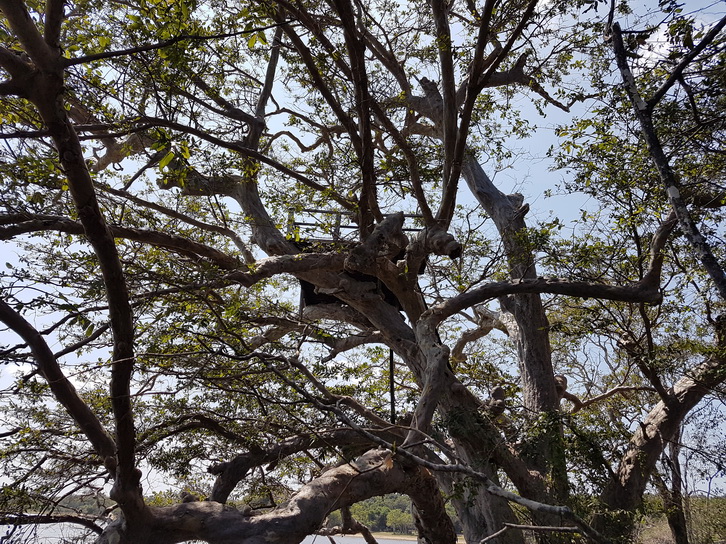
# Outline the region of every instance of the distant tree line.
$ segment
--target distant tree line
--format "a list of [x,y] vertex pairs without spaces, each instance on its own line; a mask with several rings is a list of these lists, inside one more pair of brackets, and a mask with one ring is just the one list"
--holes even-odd
[[[412,533],[415,529],[410,498],[402,494],[392,494],[373,498],[357,503],[351,507],[351,512],[354,518],[374,532],[391,532],[401,534]],[[330,527],[341,524],[341,515],[337,510],[329,516],[327,525]],[[447,509],[452,517],[457,533],[462,530],[455,516],[453,509],[450,505]]]

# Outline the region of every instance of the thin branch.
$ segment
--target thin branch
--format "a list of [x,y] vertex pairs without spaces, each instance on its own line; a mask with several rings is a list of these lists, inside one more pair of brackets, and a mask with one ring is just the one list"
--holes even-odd
[[639,92],[633,75],[628,64],[626,52],[619,24],[615,22],[612,26],[612,38],[614,54],[628,95],[632,103],[652,160],[658,172],[665,189],[669,201],[678,219],[679,226],[697,257],[712,280],[722,299],[726,301],[726,273],[713,252],[709,244],[698,228],[691,216],[680,192],[680,182],[672,169],[669,161],[662,147],[652,120],[650,108],[645,102]]
[[[317,191],[327,194],[347,210],[354,210],[356,205],[335,193],[330,193],[329,188],[324,186],[270,158],[257,150],[236,142],[228,142],[209,134],[203,130],[160,118],[145,117],[139,120],[150,124],[148,126],[161,126],[196,136],[208,142],[226,149],[232,150],[269,166],[292,178]],[[233,179],[230,175],[227,179]]]
[[70,353],[74,352],[92,342],[107,332],[110,328],[108,324],[104,324],[93,331],[93,333],[79,341],[67,346],[59,352],[54,353],[54,357],[58,359]]
[[208,35],[187,34],[183,34],[160,42],[114,51],[93,54],[64,60],[64,66],[67,67],[94,61],[131,55],[165,48],[186,40],[195,41],[203,41],[227,38],[254,34],[258,32],[274,28],[288,23],[290,21],[281,21],[269,25],[233,32]]
[[[474,105],[478,93],[489,83],[489,79],[495,74],[497,69],[506,58],[516,41],[530,22],[538,0],[530,0],[519,23],[510,36],[505,46],[498,51],[492,61],[487,63],[486,71],[479,76],[475,85],[470,85],[467,90],[466,103],[462,118],[462,123],[458,133],[452,140],[453,148],[451,152],[452,170],[448,173],[449,177],[445,182],[445,189],[438,217],[445,219],[447,225],[450,221],[454,210],[458,180],[462,171],[464,158],[467,148],[466,141]],[[480,28],[480,39],[486,38],[482,34],[486,29]],[[471,73],[470,78],[476,78],[478,75]]]
[[578,399],[579,403],[572,401],[574,406],[570,413],[573,414],[593,404],[595,404],[617,394],[632,391],[646,391],[653,392],[656,390],[652,387],[634,386],[617,386],[601,394],[586,400],[582,400]]
[[96,524],[93,519],[74,515],[55,515],[33,514],[0,513],[0,524],[7,525],[28,525],[47,524],[70,523],[82,526],[91,530],[99,535],[103,532],[103,528]]
[[[137,241],[172,250],[193,258],[202,257],[211,261],[222,269],[235,270],[240,267],[239,261],[234,257],[209,246],[188,239],[183,237],[155,231],[117,226],[110,226],[109,231],[114,238],[120,238]],[[82,224],[60,216],[31,216],[23,215],[18,217],[19,223],[8,227],[0,228],[0,239],[7,239],[20,234],[53,230],[65,233],[83,235],[85,232]],[[15,216],[0,216],[0,223],[6,223]]]
[[667,92],[679,79],[683,72],[694,59],[716,38],[719,33],[726,25],[726,16],[724,16],[704,37],[681,61],[673,70],[668,78],[647,102],[648,107],[651,112],[654,108]]
[[[46,130],[38,130],[36,131],[17,131],[12,133],[0,134],[0,140],[20,139],[37,138],[49,136],[49,132]],[[6,94],[16,94],[17,90],[10,92]],[[0,86],[0,93],[2,93],[2,89]]]
[[508,523],[504,523],[504,527],[498,531],[480,540],[479,544],[483,544],[495,539],[507,531],[512,529],[524,531],[525,530],[537,532],[550,532],[573,533],[580,533],[584,532],[578,527],[558,526],[547,526],[527,525],[523,525]]
[[4,323],[25,341],[33,353],[41,373],[48,384],[55,397],[64,407],[88,438],[97,453],[104,461],[115,454],[116,445],[101,423],[85,402],[81,399],[74,387],[63,373],[57,361],[45,340],[32,325],[25,320],[22,316],[3,300],[0,300],[0,320]]
[[210,232],[215,232],[230,238],[242,253],[247,264],[251,264],[255,261],[254,257],[247,246],[235,231],[225,227],[200,221],[188,215],[162,205],[142,199],[126,191],[115,189],[107,186],[103,191],[123,198],[150,209],[152,209],[172,218],[183,221],[192,226],[197,227]]

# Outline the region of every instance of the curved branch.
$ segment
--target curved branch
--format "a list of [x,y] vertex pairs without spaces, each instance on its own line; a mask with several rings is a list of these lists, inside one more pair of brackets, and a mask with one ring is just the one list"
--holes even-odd
[[115,453],[116,445],[113,439],[106,431],[100,421],[78,394],[75,388],[63,373],[55,357],[44,339],[34,327],[4,301],[0,299],[0,320],[21,337],[31,349],[42,375],[47,382],[56,399],[61,403],[89,440],[100,457],[108,465]]
[[188,40],[206,41],[254,34],[258,32],[271,29],[287,23],[289,21],[283,21],[264,26],[252,28],[247,28],[241,31],[208,35],[188,34],[184,34],[159,42],[125,49],[94,54],[64,60],[64,66],[68,67],[85,63],[141,53],[165,48],[180,42]]
[[90,518],[74,515],[60,515],[26,514],[0,513],[0,524],[7,525],[29,525],[52,524],[63,524],[68,523],[80,525],[100,535],[103,529]]
[[[224,270],[237,269],[241,266],[236,258],[203,244],[178,236],[149,230],[115,226],[110,226],[109,231],[114,238],[120,238],[142,242],[172,250],[194,258],[201,257],[208,259]],[[14,214],[10,215],[0,215],[0,224],[7,224],[13,221],[21,221],[12,226],[0,228],[0,239],[8,239],[20,234],[48,231],[55,231],[73,234],[83,235],[85,232],[82,224],[60,216],[32,216],[25,214]]]
[[104,191],[131,201],[145,207],[159,212],[169,217],[183,221],[188,224],[210,232],[215,232],[223,235],[231,239],[243,255],[246,263],[251,265],[255,261],[254,257],[247,246],[236,232],[226,227],[200,221],[188,215],[162,205],[142,199],[125,191],[114,189],[110,187],[105,187]]
[[559,278],[538,278],[517,280],[508,282],[494,282],[455,297],[429,309],[422,317],[427,317],[433,324],[437,325],[450,316],[462,310],[490,299],[498,298],[509,294],[540,293],[558,294],[581,298],[599,298],[609,300],[632,302],[642,302],[657,304],[662,300],[662,295],[659,290],[641,281],[627,286],[622,286],[599,284],[581,281],[570,281]]
[[451,357],[452,363],[458,363],[466,361],[467,357],[464,350],[468,344],[477,340],[489,334],[492,330],[496,329],[509,334],[505,324],[501,320],[499,316],[485,308],[475,308],[476,320],[477,327],[470,330],[464,331],[456,342],[451,352]]
[[570,413],[573,414],[593,404],[595,404],[617,394],[632,391],[655,391],[654,387],[632,386],[617,386],[601,394],[586,400],[581,400],[574,395],[565,393],[565,398],[573,403],[573,407]]
[[459,295],[429,309],[424,315],[434,328],[445,319],[456,313],[486,300],[512,294],[529,293],[541,293],[558,294],[582,298],[602,298],[608,300],[657,304],[662,300],[662,294],[659,289],[659,285],[663,259],[663,249],[676,223],[675,214],[671,213],[660,225],[654,235],[650,245],[650,261],[648,269],[640,281],[624,286],[602,284],[580,281],[570,281],[559,278],[520,279],[509,282],[495,282]]
[[[376,444],[357,431],[349,428],[323,430],[303,435],[295,436],[282,441],[271,448],[265,449],[258,447],[253,448],[229,461],[210,466],[207,472],[217,476],[209,500],[225,503],[237,484],[255,467],[266,465],[276,465],[280,460],[306,450],[323,448],[333,450],[337,448],[356,447],[364,446],[372,447]],[[375,436],[385,436],[388,442],[401,441],[403,435],[390,429],[385,431],[369,430]]]
[[[203,130],[165,119],[150,117],[143,117],[140,122],[146,123],[150,126],[161,126],[196,136],[203,140],[225,149],[231,150],[267,165],[317,191],[329,194],[331,198],[346,209],[352,211],[356,205],[335,193],[331,193],[328,188],[312,180],[306,176],[287,167],[251,147],[235,142],[228,142],[211,135]],[[218,194],[230,195],[231,186],[219,185]],[[230,180],[237,178],[242,182],[242,178],[237,176],[228,176],[224,178]],[[213,192],[201,192],[196,194],[209,195]],[[226,191],[220,188],[226,186]]]
[[[239,544],[255,544],[268,543],[289,544],[299,542],[320,528],[329,513],[374,496],[397,492],[408,493],[414,499],[434,484],[430,473],[413,464],[398,458],[389,451],[379,449],[368,452],[354,461],[329,470],[306,485],[286,503],[270,512],[253,516],[213,501],[202,501],[183,503],[175,506],[149,509],[148,531],[163,537],[162,542],[168,543],[202,539],[213,544],[235,541]],[[97,542],[106,544],[117,541],[123,533],[124,521],[120,520],[108,526]],[[456,537],[449,520],[448,526],[443,523],[435,541],[441,544],[454,544]]]
[[[188,413],[169,421],[164,422],[149,428],[139,435],[139,448],[147,448],[157,443],[166,438],[180,434],[186,431],[198,429],[204,429],[212,431],[218,435],[226,438],[234,443],[241,444],[245,444],[248,442],[247,438],[226,428],[217,420],[203,413]],[[154,440],[149,440],[152,436]]]

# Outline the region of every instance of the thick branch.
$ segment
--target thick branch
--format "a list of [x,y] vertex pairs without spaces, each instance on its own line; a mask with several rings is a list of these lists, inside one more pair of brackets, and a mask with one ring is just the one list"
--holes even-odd
[[[268,513],[251,515],[212,501],[189,502],[170,507],[150,509],[150,516],[144,529],[144,537],[158,544],[170,544],[190,540],[203,540],[212,544],[222,544],[232,542],[239,544],[296,544],[319,529],[329,513],[374,496],[397,492],[410,493],[413,498],[432,478],[429,472],[398,458],[387,450],[373,450],[351,462],[329,470],[305,486],[285,504]],[[120,520],[106,528],[98,543],[129,542],[128,531],[131,527]],[[436,540],[442,544],[455,543],[455,535],[452,529],[445,537]]]
[[511,294],[534,293],[547,293],[564,295],[581,298],[599,298],[603,299],[630,302],[645,302],[655,304],[661,301],[662,295],[658,288],[638,282],[627,286],[622,286],[599,284],[555,278],[537,278],[506,282],[496,282],[488,284],[457,296],[429,309],[425,315],[437,324],[459,311],[488,300]]
[[[373,447],[375,444],[362,434],[349,428],[325,430],[289,438],[268,449],[256,448],[237,456],[230,461],[210,466],[208,472],[217,476],[209,500],[225,503],[236,486],[249,472],[253,468],[264,465],[272,465],[289,456],[303,451],[320,448],[334,450],[338,448],[356,447],[361,446]],[[387,431],[383,435],[389,441],[401,440],[402,435]],[[369,431],[379,436],[378,431]]]
[[[629,517],[639,506],[649,478],[666,445],[678,431],[685,417],[691,409],[716,387],[726,380],[726,358],[715,355],[691,370],[672,387],[670,402],[660,401],[650,412],[641,423],[631,440],[627,451],[621,459],[617,473],[603,493],[602,500],[608,507],[619,513],[616,518],[601,516],[596,520],[595,525],[603,529],[608,529],[610,534],[616,534],[620,529],[619,523],[623,523],[623,531],[630,526]],[[723,345],[718,347],[723,354]]]
[[[455,463],[445,464],[428,460],[402,446],[395,448],[396,454],[414,462],[418,465],[427,469],[444,473],[458,473],[466,475],[483,483],[487,492],[524,507],[533,512],[548,514],[571,522],[575,526],[579,528],[581,533],[585,535],[593,541],[602,544],[609,544],[608,540],[599,532],[584,521],[568,507],[548,504],[527,498],[504,489],[494,483],[488,475],[469,466],[461,463]],[[381,446],[388,448],[394,448],[393,444],[387,443],[382,439],[360,428],[335,407],[328,407],[329,410],[336,412],[339,418],[351,427]]]
[[[18,52],[5,48],[7,47],[0,46],[0,66],[10,74],[13,79],[23,79],[29,77],[32,67],[28,61],[28,57],[22,55]],[[9,86],[10,82],[4,83]]]
[[372,228],[374,221],[380,222],[383,218],[378,205],[374,159],[374,148],[372,139],[371,112],[370,105],[373,101],[368,88],[368,78],[366,69],[365,44],[361,39],[355,25],[355,14],[350,0],[333,0],[343,25],[344,35],[350,61],[350,67],[355,93],[355,101],[358,118],[358,127],[360,139],[360,147],[358,154],[361,169],[362,185],[359,206],[361,237],[365,238]]
[[283,273],[298,273],[323,270],[333,271],[337,272],[342,270],[345,256],[338,253],[318,253],[314,254],[299,254],[270,257],[256,262],[249,272],[236,271],[227,275],[226,279],[238,282],[247,287],[251,286],[263,279]]
[[46,4],[45,15],[45,20],[44,37],[49,46],[53,48],[59,48],[60,44],[59,42],[62,23],[64,19],[64,10],[65,0],[48,0]]
[[[135,362],[134,349],[134,322],[125,277],[116,246],[99,206],[95,190],[84,156],[80,142],[66,111],[62,97],[64,92],[63,70],[53,63],[48,71],[38,73],[36,84],[31,90],[29,99],[37,109],[53,140],[61,167],[67,179],[70,192],[86,235],[98,259],[105,287],[114,342],[110,389],[116,427],[116,437],[118,469],[114,487],[118,498],[123,497],[124,511],[129,516],[142,513],[144,508],[143,501],[138,486],[140,474],[135,467],[135,431],[130,392],[130,382]],[[4,4],[10,0],[0,0]]]
[[458,117],[457,110],[456,89],[452,53],[452,39],[447,17],[449,6],[444,0],[430,0],[436,31],[436,43],[441,71],[441,95],[442,99],[441,106],[442,136],[444,152],[442,211],[437,214],[438,219],[444,219],[444,225],[448,225],[455,195],[460,168],[454,167],[455,152],[457,148]]
[[60,59],[60,48],[52,49],[40,33],[26,8],[25,4],[19,0],[0,0],[0,10],[5,16],[13,32],[27,54],[38,67],[51,72],[58,68],[56,64]]

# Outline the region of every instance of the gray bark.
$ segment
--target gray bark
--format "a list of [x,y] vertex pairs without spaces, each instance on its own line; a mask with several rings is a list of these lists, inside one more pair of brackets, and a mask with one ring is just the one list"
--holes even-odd
[[428,471],[410,463],[403,462],[388,450],[372,450],[354,461],[328,471],[305,486],[286,503],[268,513],[253,515],[212,501],[190,502],[163,508],[149,508],[145,523],[126,524],[122,518],[111,524],[97,540],[97,544],[173,544],[189,540],[200,540],[214,544],[296,544],[320,528],[329,513],[373,496],[396,492],[408,493],[420,509],[427,511],[432,541],[442,544],[454,544],[456,538],[450,521],[443,511],[443,502],[436,488],[436,484]]

